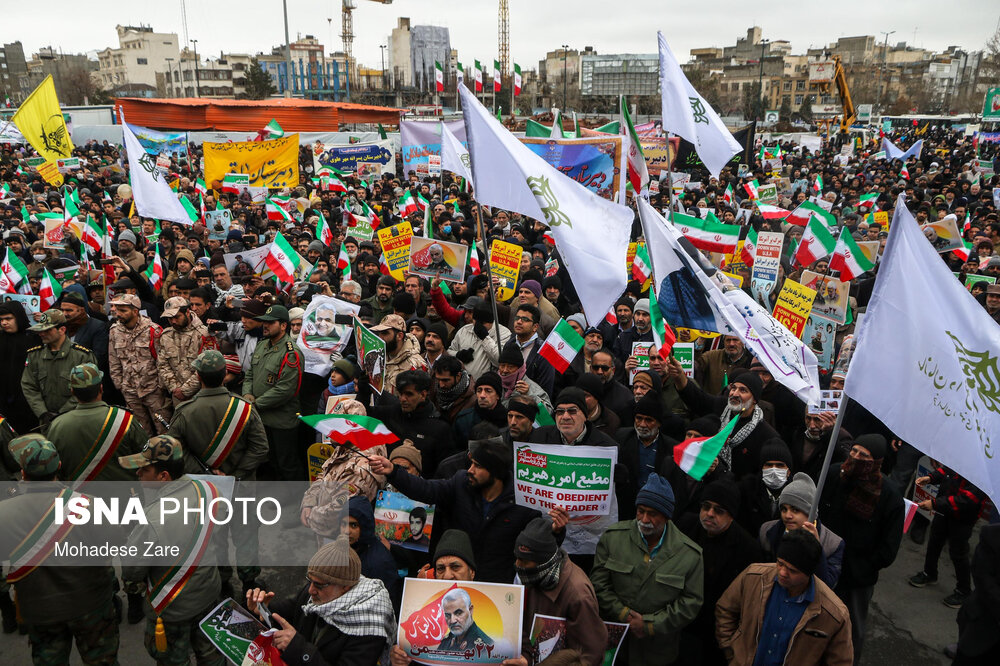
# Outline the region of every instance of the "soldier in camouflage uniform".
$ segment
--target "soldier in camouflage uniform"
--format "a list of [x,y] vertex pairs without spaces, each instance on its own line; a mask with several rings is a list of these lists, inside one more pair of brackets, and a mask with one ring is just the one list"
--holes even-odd
[[[201,353],[192,364],[201,388],[192,399],[177,405],[168,433],[180,441],[185,450],[185,468],[188,473],[204,474],[206,465],[217,473],[233,476],[238,480],[253,481],[256,477],[256,469],[269,458],[267,434],[257,412],[247,408],[247,402],[229,391],[222,385],[226,374],[226,360],[218,350],[209,350]],[[243,564],[257,561],[259,543],[256,528],[242,527],[229,531],[235,547],[237,574],[245,590],[261,586],[256,580],[260,573],[260,567]],[[223,565],[219,568],[225,586],[232,573],[231,567]],[[215,528],[223,548],[228,545],[224,538],[225,526],[220,525]]]
[[[8,576],[16,589],[21,613],[27,629],[35,666],[61,666],[68,663],[74,640],[83,663],[89,665],[118,665],[119,630],[113,600],[113,573],[109,559],[102,562],[90,557],[91,566],[56,566],[20,567],[13,561]],[[0,503],[0,559],[7,559],[22,542],[32,542],[41,518],[51,509],[55,496],[66,488],[55,479],[60,466],[59,455],[54,445],[39,434],[30,434],[13,439],[9,448],[22,470],[23,492]]]
[[305,480],[304,450],[298,444],[298,397],[302,376],[302,355],[288,335],[289,319],[287,308],[273,304],[261,315],[253,318],[263,323],[264,337],[257,345],[242,386],[243,397],[254,405],[265,427],[269,443],[270,465],[278,481]]
[[[223,666],[226,662],[200,629],[198,623],[219,602],[221,582],[210,548],[196,567],[182,568],[172,577],[173,567],[163,558],[153,563],[122,566],[126,592],[133,594],[146,591],[144,643],[148,652],[158,665],[173,666],[188,664],[193,650],[198,666]],[[179,513],[160,516],[159,503],[162,498],[174,498],[182,505],[198,505],[201,486],[184,473],[184,454],[180,443],[169,435],[159,435],[151,438],[142,452],[118,459],[123,468],[136,470],[136,476],[144,483],[160,482],[155,501],[145,507],[148,525],[138,525],[129,538],[129,543],[142,551],[144,542],[151,541],[165,546],[176,545],[182,547],[181,558],[187,556],[183,549],[192,541],[193,531],[204,528],[195,519],[185,525],[185,517]],[[153,588],[162,580],[168,580],[163,589],[172,589],[185,575],[186,581],[176,594],[161,601]],[[161,624],[166,641],[165,651],[156,646],[157,623]]]
[[147,317],[140,315],[141,301],[134,294],[119,294],[112,302],[116,320],[109,331],[109,369],[113,383],[122,393],[129,409],[148,434],[165,432],[165,427],[154,416],[159,415],[165,420],[169,419],[171,410],[160,388],[158,380],[156,344],[163,330]]
[[191,363],[201,352],[208,348],[215,348],[217,342],[195,313],[190,311],[189,303],[182,297],[178,296],[166,300],[163,318],[170,322],[171,327],[164,330],[159,340],[157,349],[158,353],[157,363],[160,386],[171,396],[174,408],[185,400],[190,399],[199,389],[199,381]]
[[43,344],[27,350],[26,366],[21,378],[21,388],[29,405],[45,430],[56,416],[75,407],[76,399],[72,397],[67,379],[72,368],[82,363],[96,363],[96,358],[90,349],[74,343],[67,337],[65,316],[60,310],[50,309],[43,314],[36,324],[28,329],[39,334]]

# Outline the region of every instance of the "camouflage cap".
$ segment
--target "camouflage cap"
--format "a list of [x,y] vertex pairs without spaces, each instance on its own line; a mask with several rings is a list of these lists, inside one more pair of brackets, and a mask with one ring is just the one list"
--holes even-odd
[[406,324],[404,319],[400,315],[390,314],[384,317],[379,324],[369,329],[373,332],[380,332],[390,330],[405,332],[406,330]]
[[41,314],[38,322],[28,329],[34,332],[41,332],[49,330],[58,326],[62,326],[66,324],[66,318],[60,309],[52,308]]
[[289,314],[286,307],[279,305],[272,305],[267,308],[264,314],[253,317],[255,320],[263,322],[278,321],[289,323]]
[[14,438],[8,445],[8,449],[23,471],[28,475],[36,477],[52,476],[59,469],[60,463],[59,454],[54,445],[42,435],[35,433]]
[[126,469],[138,469],[155,463],[181,459],[183,455],[181,444],[176,438],[168,435],[158,435],[150,438],[140,453],[127,456],[122,456],[118,458],[120,466]]
[[164,305],[164,309],[162,313],[162,317],[169,318],[174,317],[181,312],[188,309],[189,305],[188,301],[183,296],[177,296],[167,299]]
[[215,349],[202,352],[192,363],[192,368],[199,372],[211,372],[224,370],[226,366],[226,362],[222,353]]
[[141,310],[141,302],[138,296],[131,294],[117,294],[109,304],[113,306],[127,306],[132,307],[138,310]]
[[104,373],[93,363],[86,363],[73,367],[70,372],[69,383],[71,388],[85,388],[95,386],[100,384],[104,377]]

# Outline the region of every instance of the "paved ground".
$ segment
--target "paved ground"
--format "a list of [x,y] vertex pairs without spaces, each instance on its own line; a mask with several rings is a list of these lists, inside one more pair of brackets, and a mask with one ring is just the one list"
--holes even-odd
[[[944,646],[957,640],[956,611],[943,605],[940,600],[953,590],[954,575],[946,550],[939,568],[940,583],[919,590],[908,585],[905,579],[922,568],[924,549],[905,536],[896,563],[882,574],[874,596],[870,618],[870,625],[862,666],[883,666],[889,664],[920,664],[924,666],[945,666],[951,662],[942,653]],[[132,626],[122,623],[119,662],[128,665],[152,663],[142,644],[142,624]],[[27,637],[15,635],[0,635],[0,664],[15,666],[31,663]],[[265,569],[264,576],[271,582],[274,589],[291,592],[297,589],[304,573],[302,568]],[[74,666],[81,663],[75,651],[71,662]],[[973,548],[978,541],[978,530],[972,541]]]

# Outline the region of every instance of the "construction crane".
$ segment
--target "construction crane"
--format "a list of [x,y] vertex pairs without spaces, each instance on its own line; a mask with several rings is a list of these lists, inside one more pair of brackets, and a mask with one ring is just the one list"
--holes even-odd
[[499,0],[498,33],[498,49],[500,66],[503,80],[507,77],[511,71],[511,67],[509,49],[509,13],[508,0]]
[[[848,86],[845,71],[839,55],[833,55],[834,71],[832,82],[836,87],[841,100],[842,112],[840,116],[818,122],[821,127],[825,127],[828,137],[830,125],[839,120],[841,134],[847,134],[857,118],[856,111]],[[831,80],[819,84],[820,91],[826,94],[829,90]]]
[[[353,40],[354,38],[352,11],[357,8],[356,0],[342,0],[342,33],[343,47],[346,57],[345,68],[351,70]],[[384,4],[392,4],[393,0],[368,0]],[[350,75],[350,79],[353,84],[354,76],[353,70]]]

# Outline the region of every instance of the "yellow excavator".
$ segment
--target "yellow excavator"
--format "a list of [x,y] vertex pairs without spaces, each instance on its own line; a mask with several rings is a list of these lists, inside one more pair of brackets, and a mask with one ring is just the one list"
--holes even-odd
[[[833,124],[839,122],[840,133],[846,135],[857,118],[856,111],[848,86],[845,71],[842,65],[839,55],[833,55],[832,60],[834,64],[834,75],[831,81],[835,84],[841,100],[842,115],[818,120],[819,133],[830,137],[830,129]],[[819,83],[820,91],[824,94],[828,93],[831,83],[830,81]]]

